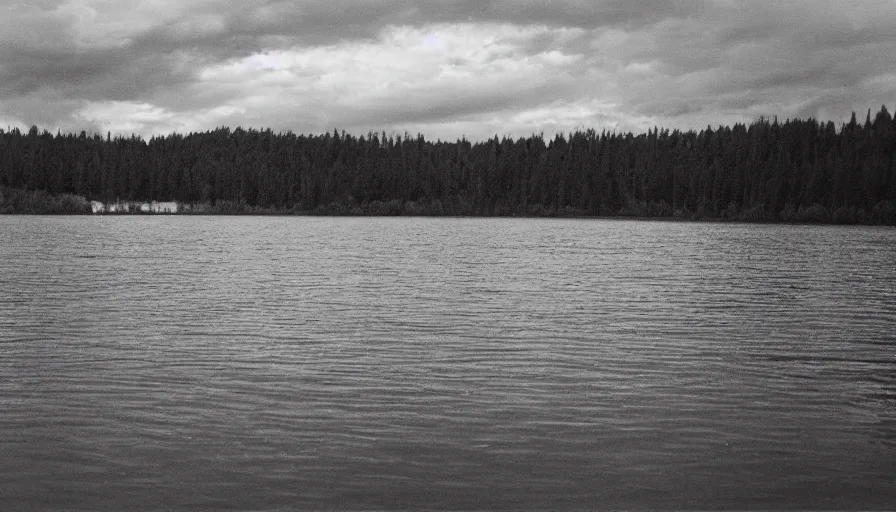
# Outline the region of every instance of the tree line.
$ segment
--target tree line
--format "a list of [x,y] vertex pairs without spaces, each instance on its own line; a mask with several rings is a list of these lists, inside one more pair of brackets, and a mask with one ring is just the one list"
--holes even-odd
[[618,215],[664,217],[715,218],[755,221],[798,221],[896,224],[896,183],[894,165],[896,122],[884,106],[873,116],[870,109],[863,123],[853,118],[838,128],[832,121],[771,119],[695,131],[653,129],[641,134],[583,130],[546,139],[542,134],[518,139],[496,137],[482,142],[428,140],[422,135],[371,133],[359,136],[336,132],[310,136],[242,128],[144,138],[42,132],[35,127],[24,133],[18,129],[0,130],[0,199],[14,191],[40,192],[41,196],[74,196],[103,201],[176,201],[210,213],[287,212],[338,214],[509,215]]

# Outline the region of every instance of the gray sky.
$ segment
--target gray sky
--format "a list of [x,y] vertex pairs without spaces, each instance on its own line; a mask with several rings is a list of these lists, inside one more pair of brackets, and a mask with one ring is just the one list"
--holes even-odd
[[845,122],[852,111],[896,107],[896,0],[417,0],[235,1],[213,0],[0,0],[0,125],[144,135],[205,130],[227,125],[310,133],[339,129],[358,134],[374,131],[422,133],[433,139],[482,139],[495,134],[517,136],[589,128],[639,132],[654,126],[688,129],[750,121],[762,116],[808,117]]

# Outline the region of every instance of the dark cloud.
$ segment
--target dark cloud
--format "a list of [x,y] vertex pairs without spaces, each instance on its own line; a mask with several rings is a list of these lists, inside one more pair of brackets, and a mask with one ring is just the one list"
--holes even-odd
[[382,106],[373,105],[368,108],[360,110],[351,109],[341,112],[340,116],[344,122],[364,126],[426,124],[464,119],[485,112],[500,112],[513,111],[543,103],[545,98],[568,95],[574,88],[569,82],[551,81],[547,82],[522,84],[511,91],[494,88],[486,88],[482,91],[467,91],[462,94],[450,94],[445,91],[422,91],[404,97],[404,101],[400,105]]
[[68,97],[90,100],[123,100],[137,98],[157,87],[173,87],[192,82],[193,71],[184,67],[178,54],[131,54],[118,50],[99,49],[91,51],[60,50],[50,51],[26,48],[16,51],[16,58],[7,60],[0,70],[0,98],[29,94],[42,89],[56,90]]
[[375,0],[359,1],[334,0],[326,2],[271,2],[257,3],[228,16],[229,33],[255,36],[273,34],[295,38],[306,43],[322,44],[346,39],[373,38],[385,26],[464,22],[491,22],[589,28],[620,26],[636,28],[671,18],[692,16],[700,13],[706,3],[702,0],[643,0],[639,2],[624,0],[595,1],[587,0],[453,0],[446,1],[406,0]]

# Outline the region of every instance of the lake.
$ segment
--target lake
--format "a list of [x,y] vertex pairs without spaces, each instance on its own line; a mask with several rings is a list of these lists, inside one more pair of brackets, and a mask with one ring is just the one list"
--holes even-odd
[[601,220],[420,218],[4,216],[0,218],[0,498],[1,510],[170,510],[407,509],[734,508],[893,509],[896,499],[896,228]]

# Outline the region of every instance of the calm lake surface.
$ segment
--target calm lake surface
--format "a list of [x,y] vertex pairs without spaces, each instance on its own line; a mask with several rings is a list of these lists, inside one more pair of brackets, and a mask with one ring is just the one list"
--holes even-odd
[[896,230],[891,228],[687,223],[591,220],[248,217],[0,217],[0,510],[283,510],[291,508],[512,508],[896,508]]

